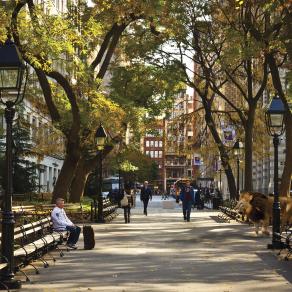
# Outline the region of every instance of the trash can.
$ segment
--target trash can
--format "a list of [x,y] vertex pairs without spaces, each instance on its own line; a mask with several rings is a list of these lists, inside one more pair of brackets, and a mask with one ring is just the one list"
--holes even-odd
[[217,209],[215,210],[219,209],[220,202],[220,198],[214,197],[213,200],[213,209]]

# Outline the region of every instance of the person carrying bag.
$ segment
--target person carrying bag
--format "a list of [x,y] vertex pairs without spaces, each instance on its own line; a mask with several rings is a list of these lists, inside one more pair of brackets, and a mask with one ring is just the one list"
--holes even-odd
[[120,202],[121,207],[124,209],[124,215],[125,223],[130,223],[130,213],[131,207],[133,204],[133,198],[131,194],[131,190],[126,190],[128,191],[124,191],[124,196]]

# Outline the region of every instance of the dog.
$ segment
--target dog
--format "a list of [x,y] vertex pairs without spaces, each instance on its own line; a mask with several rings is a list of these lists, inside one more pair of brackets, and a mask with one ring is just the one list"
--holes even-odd
[[[262,226],[262,234],[269,235],[268,227],[272,219],[273,213],[273,206],[274,198],[271,196],[267,196],[261,193],[255,192],[243,192],[240,194],[240,198],[235,208],[240,213],[254,223],[256,235],[259,233],[259,227]],[[292,199],[289,197],[281,197],[279,198],[281,210],[281,230],[283,230],[286,224],[291,224],[292,218]]]

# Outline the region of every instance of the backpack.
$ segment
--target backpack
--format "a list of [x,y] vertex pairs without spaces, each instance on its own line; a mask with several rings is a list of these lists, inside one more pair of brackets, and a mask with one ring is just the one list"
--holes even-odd
[[88,225],[84,225],[83,227],[84,245],[84,249],[86,250],[90,250],[94,248],[95,244],[94,230],[93,230],[92,226]]

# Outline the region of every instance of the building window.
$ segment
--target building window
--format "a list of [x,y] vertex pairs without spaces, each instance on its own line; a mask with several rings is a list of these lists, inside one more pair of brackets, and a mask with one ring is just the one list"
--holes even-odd
[[148,155],[149,157],[150,151],[146,151],[146,155]]
[[149,147],[149,141],[147,139],[146,143],[146,147]]
[[159,153],[159,158],[162,158],[163,154],[163,152],[162,151],[158,151]]
[[161,141],[159,141],[159,147],[163,148],[161,147],[163,147],[163,142]]
[[154,141],[152,139],[150,142],[150,147],[154,147]]
[[150,151],[150,157],[153,158],[154,158],[154,151]]

